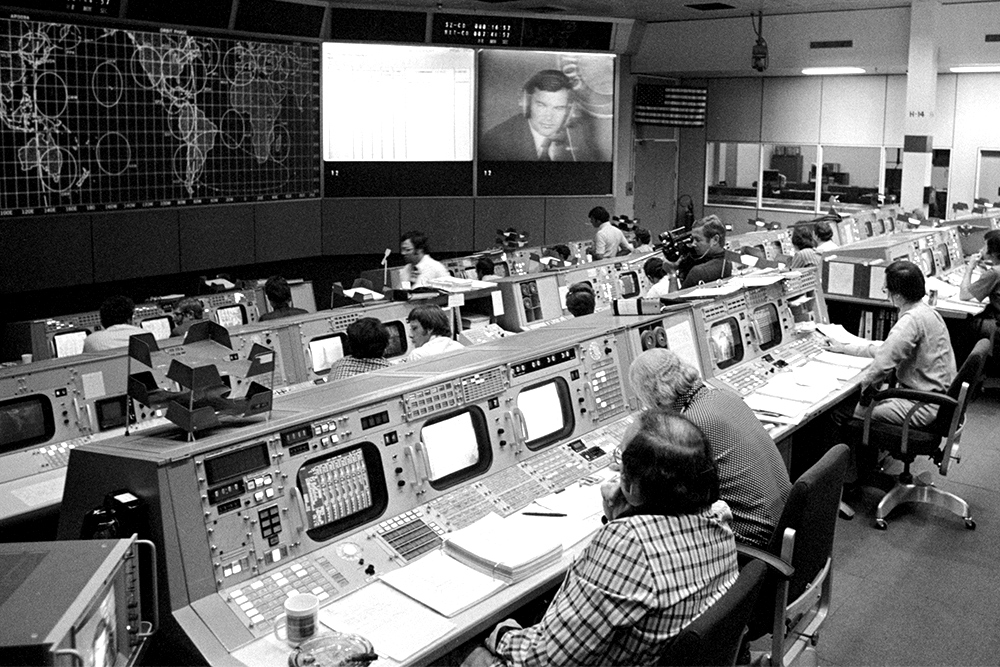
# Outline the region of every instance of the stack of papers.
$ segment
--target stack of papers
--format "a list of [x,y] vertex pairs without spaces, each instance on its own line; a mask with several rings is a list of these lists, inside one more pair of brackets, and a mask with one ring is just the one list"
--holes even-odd
[[842,344],[859,344],[863,345],[872,344],[871,340],[861,338],[849,332],[840,324],[817,324],[815,328],[832,341]]
[[469,567],[449,556],[439,549],[400,569],[383,574],[381,578],[383,582],[446,617],[451,617],[492,595],[507,585],[504,581]]
[[549,529],[552,524],[535,517],[516,515],[505,518],[492,513],[473,524],[446,537],[443,550],[457,560],[481,572],[510,583],[519,581],[547,567],[561,558],[563,547],[561,539]]

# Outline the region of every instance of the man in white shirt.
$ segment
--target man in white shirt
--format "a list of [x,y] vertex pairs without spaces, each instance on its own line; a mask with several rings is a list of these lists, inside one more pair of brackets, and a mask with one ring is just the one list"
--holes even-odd
[[426,304],[415,307],[409,314],[407,319],[414,347],[408,356],[408,360],[415,361],[433,356],[463,349],[463,345],[450,337],[451,333],[447,314],[438,305]]
[[125,296],[113,296],[106,299],[100,307],[100,318],[103,330],[92,333],[85,338],[83,349],[84,353],[104,351],[123,347],[129,345],[129,336],[146,333],[144,329],[133,325],[134,304],[132,300]]
[[429,254],[429,248],[427,238],[421,231],[410,231],[402,236],[400,250],[407,263],[402,272],[403,287],[409,289],[426,286],[433,280],[450,275],[444,265],[432,258]]
[[590,222],[595,229],[594,246],[591,253],[595,260],[615,257],[621,254],[628,254],[633,251],[633,247],[628,241],[622,231],[610,223],[610,215],[604,207],[596,206],[588,214]]

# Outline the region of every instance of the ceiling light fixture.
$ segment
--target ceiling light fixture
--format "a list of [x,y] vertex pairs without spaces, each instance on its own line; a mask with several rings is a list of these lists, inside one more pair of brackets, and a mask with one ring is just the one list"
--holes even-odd
[[832,66],[830,67],[811,67],[802,69],[802,74],[807,75],[835,75],[858,74],[862,74],[866,73],[865,68],[845,66]]
[[951,73],[972,73],[995,72],[1000,72],[1000,65],[994,64],[984,64],[980,65],[968,65],[954,66],[949,68]]

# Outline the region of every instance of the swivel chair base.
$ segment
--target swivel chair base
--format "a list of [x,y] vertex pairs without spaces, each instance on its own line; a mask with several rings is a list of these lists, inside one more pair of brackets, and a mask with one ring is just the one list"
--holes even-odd
[[881,530],[887,529],[886,517],[900,504],[911,502],[928,503],[948,510],[964,519],[966,528],[974,530],[976,525],[971,516],[968,503],[956,495],[939,489],[929,482],[922,480],[918,478],[908,483],[899,483],[884,496],[877,507],[875,522],[875,527]]

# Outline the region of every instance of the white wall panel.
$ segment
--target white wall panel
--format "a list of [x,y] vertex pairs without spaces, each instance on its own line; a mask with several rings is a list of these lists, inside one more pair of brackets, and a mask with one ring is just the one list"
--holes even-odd
[[708,80],[707,137],[711,141],[758,142],[760,135],[762,80],[758,78],[729,78]]
[[822,144],[876,146],[881,144],[884,131],[886,91],[886,76],[839,76],[835,77],[820,77],[822,84],[822,103],[820,133],[820,140]]
[[821,91],[821,79],[817,77],[798,77],[796,78],[769,78],[764,80],[763,91],[763,112],[761,140],[766,143],[819,143]]
[[1000,148],[1000,114],[997,107],[1000,96],[1000,74],[962,74],[957,76],[955,126],[954,141],[951,158],[951,183],[949,198],[951,202],[965,202],[971,204],[975,197],[976,173],[979,148]]

